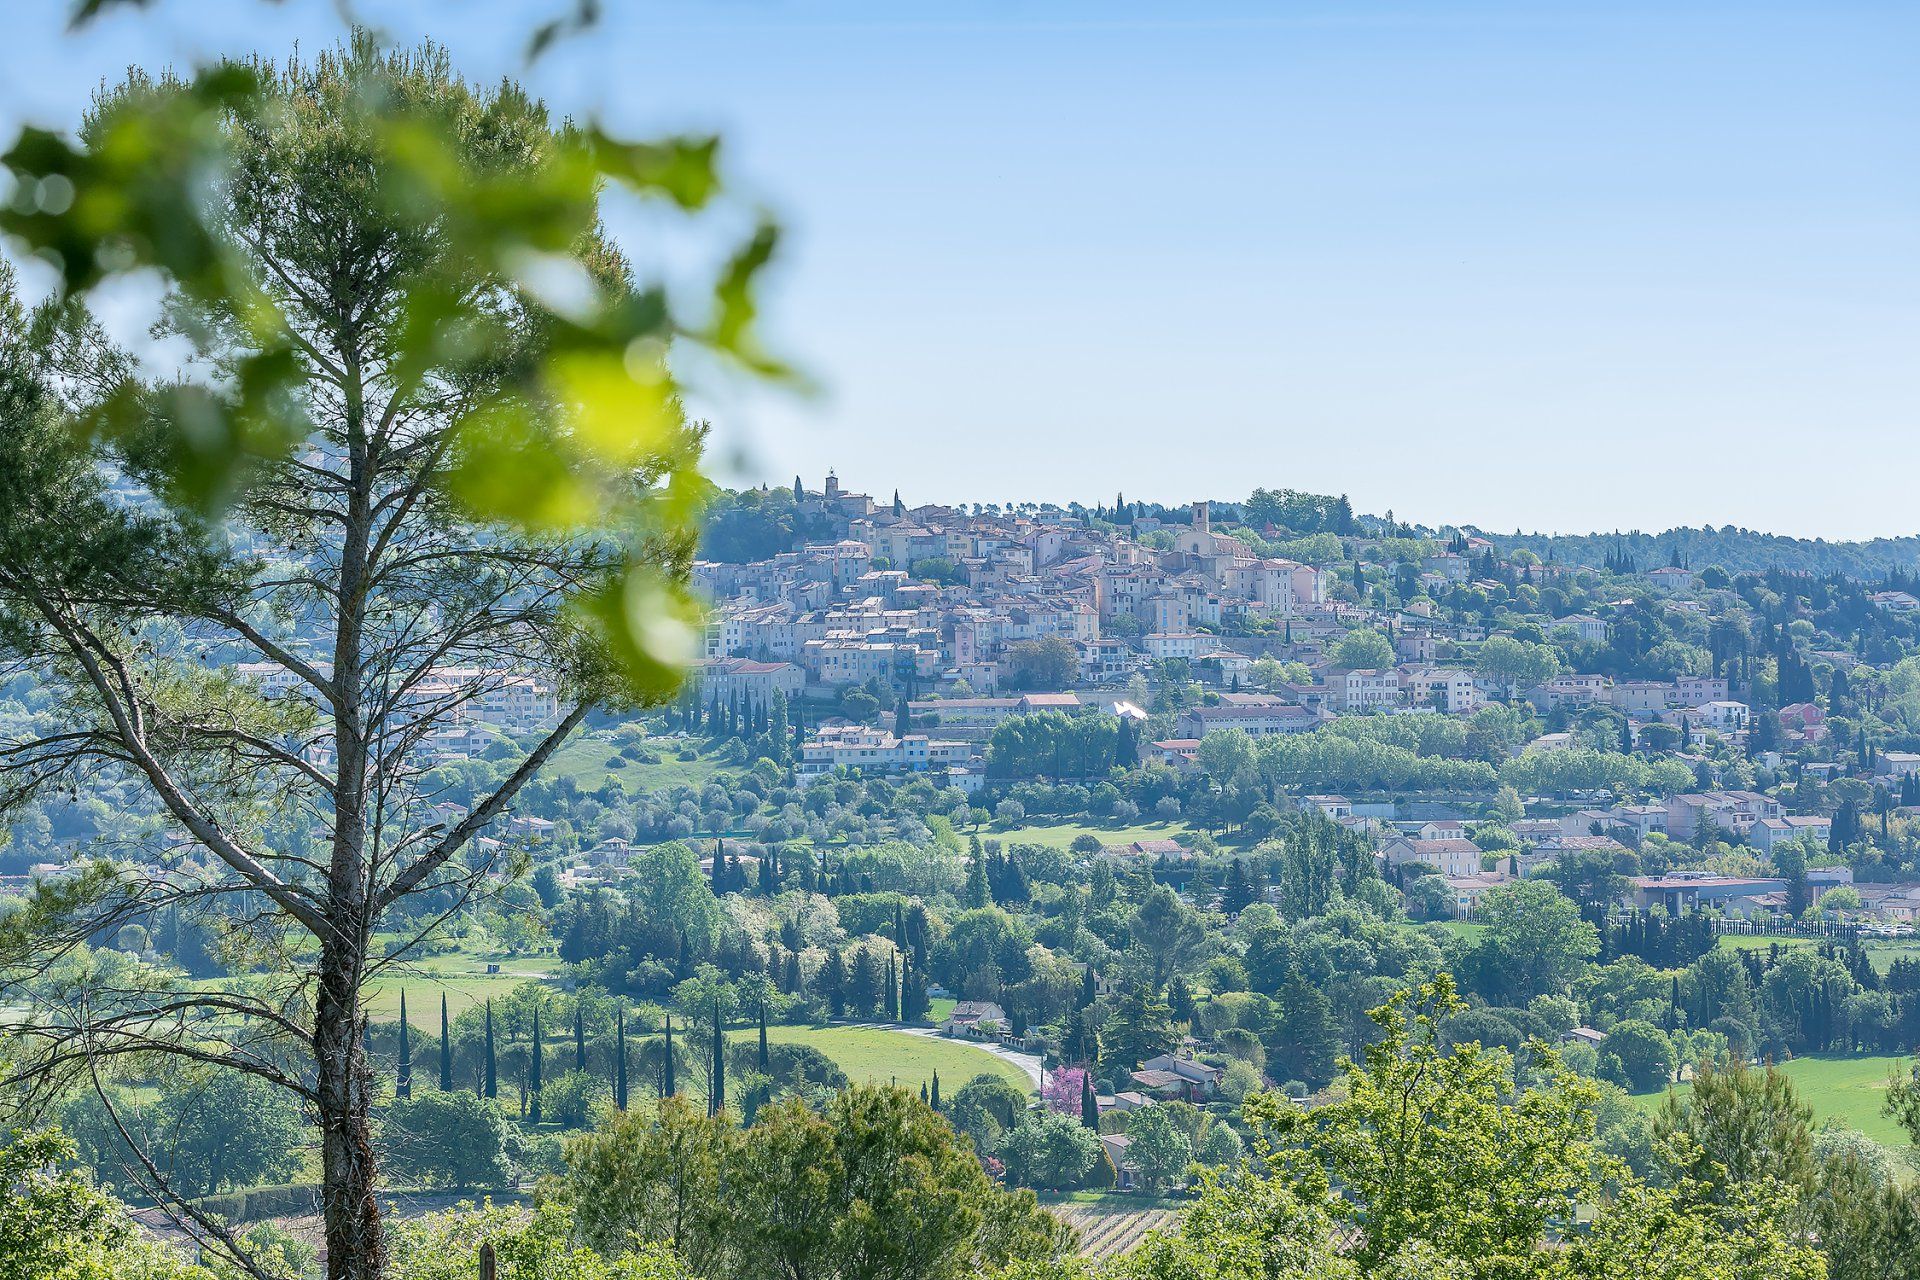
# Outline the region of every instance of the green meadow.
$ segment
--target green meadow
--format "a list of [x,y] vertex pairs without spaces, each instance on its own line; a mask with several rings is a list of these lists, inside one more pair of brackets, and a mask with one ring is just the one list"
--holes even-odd
[[[770,1042],[805,1044],[815,1048],[841,1068],[854,1081],[895,1082],[915,1090],[938,1072],[944,1094],[948,1094],[979,1074],[994,1074],[1029,1092],[1032,1081],[1019,1068],[978,1047],[941,1038],[920,1036],[880,1027],[862,1026],[771,1026],[768,1031]],[[729,1033],[738,1041],[757,1038],[757,1029],[741,1029]]]

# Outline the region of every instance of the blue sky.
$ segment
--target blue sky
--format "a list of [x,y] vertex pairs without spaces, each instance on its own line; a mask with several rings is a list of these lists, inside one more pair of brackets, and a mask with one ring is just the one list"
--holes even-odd
[[[798,3],[612,3],[600,29],[551,53],[528,77],[558,111],[601,114],[618,129],[719,128],[743,198],[776,209],[792,233],[769,297],[770,332],[825,388],[805,402],[708,381],[705,397],[727,473],[785,481],[835,465],[848,485],[925,500],[1242,497],[1254,484],[1349,492],[1359,508],[1420,520],[1561,531],[1711,523],[1838,538],[1917,531],[1920,416],[1920,7],[1910,5],[1478,4]],[[341,32],[335,5],[321,0],[165,0],[66,36],[62,0],[34,0],[41,17],[11,13],[0,122],[71,123],[103,76],[220,51],[311,49]],[[360,0],[398,38],[432,35],[477,79],[518,72],[523,35],[553,4]],[[643,261],[654,254],[644,223],[615,221]]]

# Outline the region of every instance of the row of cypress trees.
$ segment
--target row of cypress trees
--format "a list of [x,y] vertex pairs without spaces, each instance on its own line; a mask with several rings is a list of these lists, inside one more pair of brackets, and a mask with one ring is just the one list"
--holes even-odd
[[[717,1002],[713,1006],[708,1099],[710,1115],[725,1107],[725,1039]],[[528,1078],[529,1119],[536,1124],[542,1120],[540,1096],[544,1081],[544,1046],[538,1006],[533,1011],[531,1054]],[[625,1111],[629,1102],[628,1056],[624,1006],[616,1009],[616,1048],[613,1057],[613,1096],[616,1107]],[[405,990],[400,995],[400,1022],[395,1094],[399,1098],[411,1098],[413,1063]],[[498,1077],[492,1009],[490,999],[485,1004],[483,1080],[477,1092],[489,1099],[497,1098]],[[442,994],[438,1088],[443,1092],[454,1091],[450,1027],[447,1000]],[[671,1014],[664,1022],[660,1097],[674,1096],[677,1092]],[[759,1009],[758,1069],[762,1076],[770,1076],[770,1049],[765,1005]],[[576,1070],[586,1070],[587,1056],[584,1023],[577,1007],[573,1031]]]

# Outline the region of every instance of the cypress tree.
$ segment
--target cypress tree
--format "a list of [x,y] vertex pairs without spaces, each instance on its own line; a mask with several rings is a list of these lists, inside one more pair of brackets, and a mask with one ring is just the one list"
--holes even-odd
[[1083,1072],[1082,1080],[1081,1117],[1083,1126],[1097,1133],[1099,1116],[1097,1096],[1093,1085],[1091,1069]]
[[442,1002],[442,1019],[439,1060],[439,1087],[442,1092],[451,1092],[453,1088],[450,1031],[446,996],[443,991]]
[[670,1014],[665,1017],[665,1038],[664,1045],[662,1098],[676,1095],[673,1047],[671,1028],[671,1018]]
[[539,1009],[536,1004],[533,1014],[529,1092],[530,1096],[528,1116],[531,1122],[536,1125],[541,1122],[541,1104],[540,1097],[543,1086],[542,1049]]
[[713,1003],[713,1021],[711,1087],[709,1093],[709,1115],[717,1115],[725,1106],[725,1086],[724,1039],[722,1033],[720,1013],[716,999]]
[[886,974],[885,1014],[889,1021],[900,1021],[900,1007],[895,956],[889,953]]
[[939,1076],[936,1068],[933,1072],[930,1093],[930,1105],[936,1111],[940,1110],[941,1105]]
[[985,859],[976,836],[974,843],[973,855],[970,861],[965,890],[966,903],[969,908],[980,909],[992,904]]
[[830,952],[819,978],[818,985],[827,999],[830,1013],[833,1018],[844,1018],[846,1010],[846,974],[844,962],[838,950]]
[[923,1021],[929,1009],[929,1004],[926,996],[924,979],[910,953],[903,958],[900,999],[902,1021],[917,1023]]
[[576,997],[574,1013],[574,1025],[573,1029],[575,1053],[575,1070],[585,1071],[587,1064],[587,1060],[582,1007],[581,1001]]
[[408,1024],[405,992],[403,988],[400,994],[400,1035],[399,1058],[397,1066],[396,1098],[409,1098],[411,1091],[411,1077],[412,1063],[410,1041],[410,1029]]
[[1175,1021],[1191,1024],[1195,1017],[1195,1009],[1191,991],[1182,975],[1176,974],[1169,989],[1168,998],[1169,1007]]
[[616,1042],[614,1084],[614,1100],[617,1108],[624,1111],[628,1104],[627,1056],[624,1028],[624,1007],[619,1007],[616,1013]]
[[493,1021],[491,1009],[491,999],[486,1001],[485,1030],[484,1077],[483,1096],[489,1099],[497,1099],[497,1069]]
[[770,1057],[767,1020],[765,1003],[761,1002],[759,1010],[759,1034],[757,1067],[762,1075],[770,1076]]

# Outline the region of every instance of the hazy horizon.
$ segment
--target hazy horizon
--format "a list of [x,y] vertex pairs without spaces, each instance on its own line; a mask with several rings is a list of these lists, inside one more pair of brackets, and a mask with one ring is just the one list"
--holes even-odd
[[[1204,492],[1168,497],[1148,491],[1119,490],[1103,495],[1029,495],[1002,499],[942,496],[938,493],[918,494],[875,477],[871,482],[842,468],[833,468],[842,487],[847,492],[864,493],[883,504],[890,502],[897,487],[905,507],[936,506],[971,508],[975,503],[1003,508],[1033,506],[1066,509],[1073,504],[1110,506],[1120,497],[1172,509],[1205,500],[1215,505],[1244,503],[1254,488],[1282,489],[1290,488],[1323,496],[1348,496],[1357,517],[1386,517],[1391,510],[1367,504],[1359,494],[1337,489],[1311,489],[1299,486],[1253,481],[1243,493]],[[1502,527],[1465,515],[1428,519],[1392,510],[1394,520],[1435,530],[1454,528],[1498,537],[1505,536],[1568,538],[1622,535],[1654,536],[1682,530],[1702,530],[1703,524],[1681,522],[1584,528]],[[1800,541],[1843,544],[1920,538],[1920,527],[1908,532],[1842,537],[1726,522],[1709,526],[1715,533],[1731,526],[1747,533]],[[724,481],[727,488],[791,487],[793,476]],[[805,489],[819,491],[826,471],[798,472]]]
[[[1146,4],[984,5],[907,13],[874,3],[620,6],[527,72],[519,54],[530,19],[561,4],[364,2],[355,8],[403,42],[433,36],[476,81],[519,74],[560,113],[596,113],[634,137],[672,128],[720,128],[740,189],[777,212],[791,232],[766,296],[768,335],[825,389],[810,401],[704,382],[694,408],[715,422],[719,479],[782,483],[837,467],[848,483],[957,501],[1110,500],[1116,489],[1162,500],[1260,485],[1350,494],[1356,508],[1423,523],[1577,532],[1712,524],[1843,541],[1916,532],[1907,479],[1920,467],[1920,237],[1920,80],[1910,73],[1920,11],[1897,5],[1526,6],[1519,3],[1215,6],[1166,18]],[[344,30],[330,0],[159,0],[148,10],[114,8],[81,35],[65,34],[63,3],[15,15],[18,77],[0,88],[0,122],[73,126],[102,78],[216,53],[315,51]],[[612,229],[640,258],[676,262],[643,222],[615,213]]]

